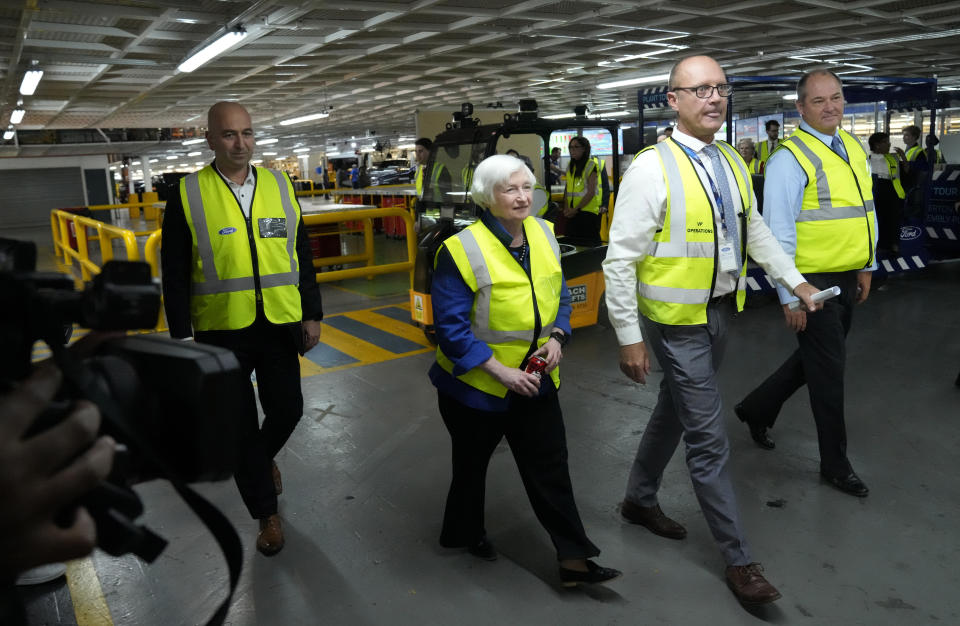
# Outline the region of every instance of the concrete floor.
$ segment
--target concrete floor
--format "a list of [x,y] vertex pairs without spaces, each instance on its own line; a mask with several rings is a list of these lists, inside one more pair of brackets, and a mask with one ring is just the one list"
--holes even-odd
[[[955,475],[960,436],[960,390],[953,386],[960,363],[960,263],[935,265],[921,274],[896,277],[859,308],[848,343],[847,418],[850,459],[872,491],[866,500],[850,497],[819,483],[815,429],[803,391],[788,403],[775,431],[776,451],[759,450],[730,408],[796,346],[776,305],[752,306],[736,319],[721,379],[732,448],[732,470],[751,547],[784,597],[772,606],[746,611],[723,584],[723,563],[695,501],[681,451],[670,463],[661,492],[661,506],[690,530],[685,541],[671,541],[621,522],[616,511],[639,438],[654,404],[659,373],[644,387],[628,381],[618,370],[614,332],[601,325],[577,331],[564,356],[562,395],[573,483],[587,532],[603,552],[598,562],[623,570],[624,577],[603,588],[565,590],[559,587],[552,545],[532,514],[508,449],[501,445],[491,463],[487,493],[487,528],[501,555],[492,564],[436,544],[449,477],[449,439],[437,412],[435,393],[425,374],[434,358],[426,354],[304,378],[306,414],[278,460],[285,481],[280,511],[286,521],[287,547],[276,557],[266,558],[254,551],[255,521],[249,520],[232,481],[197,487],[234,521],[245,547],[244,571],[226,623],[236,626],[318,624],[381,625],[726,624],[960,624],[960,534],[957,523],[960,493]],[[204,623],[226,593],[226,567],[214,541],[166,484],[154,482],[137,486],[148,509],[143,521],[171,542],[154,564],[96,554],[93,560],[114,624],[145,626]],[[326,309],[330,313],[391,303],[325,287]]]

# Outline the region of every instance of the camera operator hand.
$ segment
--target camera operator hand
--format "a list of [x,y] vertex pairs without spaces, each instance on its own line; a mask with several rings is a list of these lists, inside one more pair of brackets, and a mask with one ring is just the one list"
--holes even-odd
[[[77,401],[65,419],[49,429],[24,440],[23,435],[56,393],[61,381],[61,373],[53,364],[45,364],[12,391],[0,398],[0,555],[0,583],[11,582],[19,572],[38,565],[76,558],[88,554],[96,544],[96,528],[93,520],[84,508],[69,509],[86,493],[108,474],[112,465],[115,443],[110,437],[96,437],[100,423],[100,413],[95,405],[86,401]],[[65,511],[71,511],[72,519],[53,521]]]

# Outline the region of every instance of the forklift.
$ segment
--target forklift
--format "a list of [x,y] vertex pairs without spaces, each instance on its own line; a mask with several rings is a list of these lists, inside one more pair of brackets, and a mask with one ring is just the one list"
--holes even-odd
[[[473,106],[465,102],[434,141],[424,172],[423,193],[416,203],[416,217],[419,236],[413,288],[410,292],[411,317],[432,343],[436,344],[430,291],[435,255],[443,241],[473,223],[484,209],[473,202],[470,193],[473,172],[477,164],[489,156],[514,149],[521,153],[535,151],[543,157],[532,162],[537,182],[533,196],[533,212],[548,219],[558,210],[555,201],[563,198],[563,185],[551,189],[549,184],[551,136],[561,131],[574,131],[571,137],[589,131],[609,133],[612,198],[619,189],[619,120],[613,119],[587,118],[585,105],[576,107],[572,118],[550,119],[539,117],[536,100],[522,99],[516,114],[504,114],[503,123],[482,125],[473,117]],[[590,326],[605,318],[604,283],[601,264],[606,254],[606,246],[558,235],[561,254],[561,266],[572,300],[571,324],[573,328]],[[601,193],[600,181],[596,193]]]

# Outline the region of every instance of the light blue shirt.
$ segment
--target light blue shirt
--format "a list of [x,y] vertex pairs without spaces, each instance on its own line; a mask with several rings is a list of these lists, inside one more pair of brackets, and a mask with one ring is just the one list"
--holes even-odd
[[[763,215],[765,221],[785,252],[790,256],[795,258],[796,244],[796,222],[801,210],[804,190],[807,184],[807,176],[792,152],[784,148],[778,150],[769,158],[765,167],[765,175]],[[830,147],[834,136],[821,133],[803,121],[800,125],[801,129],[809,133]],[[799,299],[778,283],[777,290],[781,304],[786,304]],[[877,230],[876,215],[874,211],[874,252],[876,248],[876,236]],[[875,257],[873,264],[867,269],[873,271],[877,267]],[[841,144],[842,156],[847,159],[845,147]]]

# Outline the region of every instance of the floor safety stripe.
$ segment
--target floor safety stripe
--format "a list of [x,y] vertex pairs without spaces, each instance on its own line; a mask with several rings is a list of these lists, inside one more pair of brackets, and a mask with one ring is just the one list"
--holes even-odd
[[[305,377],[327,372],[400,358],[432,351],[434,347],[426,340],[421,329],[411,323],[409,304],[401,304],[330,315],[323,320],[320,342],[301,359],[301,376]],[[51,357],[49,348],[41,342],[35,342],[31,358],[34,362]],[[85,329],[75,328],[70,343],[74,342],[89,332]]]
[[424,336],[422,330],[411,323],[409,305],[391,305],[376,308],[327,316],[323,321],[320,342],[301,359],[301,376],[307,376],[429,352],[434,349]]
[[68,562],[66,576],[75,615],[77,626],[108,626],[114,624],[98,577],[91,558],[85,558]]

